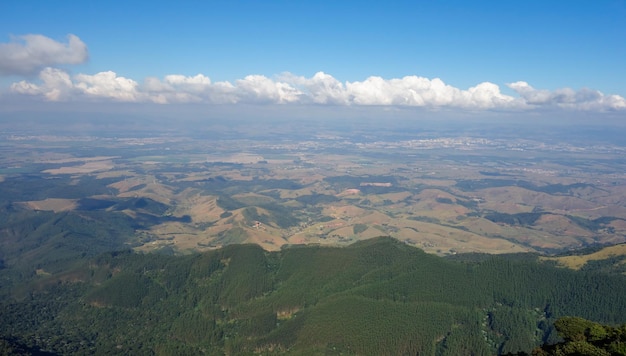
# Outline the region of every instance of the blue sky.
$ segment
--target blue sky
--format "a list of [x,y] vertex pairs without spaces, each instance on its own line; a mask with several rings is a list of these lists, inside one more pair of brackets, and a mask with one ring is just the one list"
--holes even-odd
[[353,106],[364,105],[441,108],[460,110],[570,110],[626,112],[626,0],[579,1],[321,1],[188,1],[184,2],[94,1],[4,1],[0,3],[0,102],[19,98],[29,102],[133,101],[163,104],[197,102],[215,105],[245,103],[290,106],[302,104]]

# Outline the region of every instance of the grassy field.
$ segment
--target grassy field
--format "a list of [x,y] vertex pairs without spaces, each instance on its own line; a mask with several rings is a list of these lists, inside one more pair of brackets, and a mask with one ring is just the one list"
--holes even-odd
[[[555,257],[543,257],[542,260],[555,261],[561,266],[576,270],[580,269],[591,261],[601,261],[611,259],[613,258],[626,256],[626,244],[620,244],[603,248],[599,251],[587,254],[576,255]],[[615,263],[623,266],[626,262],[623,258]]]

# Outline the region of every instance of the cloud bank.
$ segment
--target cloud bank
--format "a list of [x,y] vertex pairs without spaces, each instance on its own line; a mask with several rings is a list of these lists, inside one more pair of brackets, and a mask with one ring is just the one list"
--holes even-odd
[[87,46],[76,36],[71,34],[67,36],[67,43],[61,43],[42,35],[34,34],[12,37],[12,42],[6,43],[0,43],[0,74],[5,75],[26,75],[35,74],[45,67],[58,65],[71,64],[79,64],[85,62],[88,58]]
[[14,93],[39,96],[49,101],[106,100],[126,102],[149,102],[163,104],[178,103],[245,104],[283,104],[287,105],[306,104],[353,106],[387,106],[436,108],[456,108],[474,110],[502,109],[521,110],[544,108],[556,108],[578,110],[626,110],[626,99],[617,95],[606,95],[598,91],[589,89],[574,90],[567,88],[553,91],[536,89],[523,81],[507,84],[518,96],[513,96],[502,93],[498,85],[486,81],[465,90],[447,84],[438,78],[431,79],[417,76],[387,79],[373,76],[361,81],[341,82],[328,74],[319,72],[309,78],[286,73],[272,79],[261,75],[250,75],[233,82],[214,82],[207,76],[200,74],[194,76],[168,75],[161,79],[152,77],[140,83],[110,71],[90,75],[84,74],[71,75],[60,69],[48,67],[41,71],[37,82],[22,81],[12,84],[10,90]]
[[510,110],[561,109],[591,111],[603,111],[626,110],[626,99],[617,95],[606,95],[596,90],[586,89],[575,90],[567,88],[552,91],[536,89],[524,81],[505,84],[517,95],[504,94],[496,83],[484,82],[467,89],[456,88],[437,78],[432,79],[418,76],[408,76],[388,79],[376,76],[369,77],[361,81],[341,82],[327,73],[319,72],[308,78],[287,73],[271,78],[261,75],[250,75],[232,82],[214,82],[204,74],[189,76],[174,74],[162,78],[148,77],[141,83],[111,71],[72,75],[56,66],[82,63],[88,59],[87,47],[78,37],[71,34],[67,36],[67,43],[61,43],[44,36],[31,34],[13,38],[12,42],[0,44],[0,74],[11,75],[28,75],[38,73],[38,80],[14,82],[10,87],[11,93],[40,97],[47,101],[111,101],[168,104],[184,103],[235,104],[253,104],[367,106],[418,107],[430,109],[450,108],[469,110]]
[[615,110],[626,109],[626,100],[622,97],[618,95],[605,95],[598,91],[585,88],[578,91],[575,91],[569,88],[559,89],[554,91],[542,90],[537,90],[524,81],[517,82],[506,85],[518,93],[527,105],[536,106],[556,106],[564,108],[588,110],[599,110],[610,109]]

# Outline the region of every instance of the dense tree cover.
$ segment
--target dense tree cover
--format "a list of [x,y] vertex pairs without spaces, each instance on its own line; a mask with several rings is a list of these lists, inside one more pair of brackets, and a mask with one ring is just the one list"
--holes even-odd
[[70,212],[32,211],[10,206],[0,211],[0,220],[4,222],[0,228],[0,245],[5,265],[12,267],[21,267],[31,270],[45,266],[51,272],[67,268],[67,264],[72,264],[76,259],[122,248],[134,235],[134,226],[136,222],[126,214],[95,211]]
[[581,268],[581,270],[586,271],[591,271],[604,273],[611,274],[626,274],[626,256],[622,255],[616,255],[605,259],[597,260],[590,260],[585,263]]
[[539,213],[535,212],[523,213],[510,214],[497,212],[493,212],[484,215],[485,218],[493,222],[499,223],[503,223],[511,225],[518,225],[525,226],[532,225],[544,215],[550,213]]
[[549,344],[545,344],[532,350],[532,355],[537,356],[575,356],[580,355],[603,356],[615,356],[626,355],[626,324],[618,326],[605,325],[587,320],[579,317],[564,317],[557,320],[554,325],[560,337],[562,338],[560,342]]
[[257,221],[266,225],[275,226],[282,228],[287,228],[299,224],[299,219],[292,215],[292,211],[288,208],[279,204],[275,204],[258,204],[257,206],[266,210],[269,214],[259,214],[259,213],[256,207],[247,207],[242,210],[242,213],[247,223],[251,224]]
[[479,189],[494,188],[498,187],[515,186],[526,189],[549,194],[565,194],[569,193],[574,189],[578,189],[593,186],[586,183],[577,183],[566,185],[560,184],[536,185],[528,181],[509,179],[500,179],[486,178],[488,179],[474,180],[458,180],[456,186],[458,188],[466,191],[470,191]]
[[[19,201],[42,200],[48,198],[56,198],[79,199],[87,196],[98,195],[107,195],[111,193],[111,188],[106,185],[116,182],[116,178],[109,178],[99,179],[93,176],[86,175],[76,178],[69,175],[43,179],[41,175],[37,174],[23,174],[23,175],[12,177],[7,177],[4,181],[0,182],[0,190],[3,194],[0,197],[0,204],[8,204],[12,202]],[[46,165],[41,165],[37,167],[42,170],[46,169]],[[53,166],[52,168],[58,168],[58,166]]]
[[[294,180],[284,179],[262,179],[257,177],[253,177],[243,186],[239,180],[231,180],[220,176],[216,176],[204,180],[189,182],[178,182],[178,185],[182,190],[188,186],[199,187],[208,194],[217,195],[223,198],[229,196],[235,195],[239,193],[247,193],[251,192],[260,193],[265,191],[278,189],[295,190],[302,188],[302,184]],[[170,171],[169,166],[167,171]]]
[[368,226],[366,224],[362,224],[358,223],[353,226],[353,233],[355,234],[359,234],[367,230]]
[[304,195],[296,197],[295,200],[303,204],[310,205],[326,204],[334,202],[341,200],[334,195],[318,194],[316,193],[311,195]]
[[[568,218],[581,227],[593,231],[597,231],[601,229],[608,228],[605,226],[615,220],[623,220],[625,219],[610,216],[602,217],[594,219],[587,219],[577,216],[567,215]],[[609,227],[608,229],[613,229]]]
[[[626,280],[623,276],[562,269],[536,261],[536,257],[492,256],[454,260],[440,258],[389,238],[378,238],[359,242],[343,249],[315,246],[285,249],[279,252],[267,252],[254,245],[233,245],[211,252],[182,256],[134,253],[130,251],[108,253],[75,261],[75,267],[49,275],[10,275],[12,268],[0,269],[0,277],[19,279],[0,305],[0,348],[17,350],[26,354],[33,350],[52,353],[177,354],[248,354],[252,353],[335,354],[364,354],[485,355],[527,352],[544,343],[553,344],[560,341],[556,329],[566,342],[577,328],[563,322],[554,323],[560,316],[573,315],[608,324],[626,323]],[[595,338],[614,334],[614,329],[584,327]]]
[[[528,226],[532,226],[541,218],[545,215],[554,215],[553,213],[543,212],[531,212],[510,214],[498,212],[490,212],[483,215],[484,218],[493,222],[511,225]],[[614,228],[607,225],[615,220],[625,220],[617,217],[604,217],[593,219],[589,219],[581,217],[569,215],[563,215],[568,219],[579,226],[585,229],[596,232],[605,229],[608,231],[614,231]]]

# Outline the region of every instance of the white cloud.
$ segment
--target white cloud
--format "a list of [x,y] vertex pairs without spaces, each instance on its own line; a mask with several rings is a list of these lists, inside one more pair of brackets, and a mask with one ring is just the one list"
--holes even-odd
[[344,105],[349,104],[349,96],[343,84],[333,77],[323,72],[317,72],[313,77],[307,78],[300,76],[296,76],[290,73],[284,73],[278,78],[297,87],[302,88],[303,93],[308,93],[305,95],[301,95],[301,99],[304,101],[308,99],[312,102],[318,104],[333,104]]
[[307,99],[311,102],[321,104],[395,106],[440,107],[483,108],[508,107],[515,104],[515,98],[502,94],[498,86],[492,83],[482,83],[467,90],[462,90],[446,84],[439,78],[431,79],[415,76],[409,76],[397,79],[385,79],[381,77],[373,76],[363,81],[346,82],[345,85],[326,73],[318,72],[312,78],[297,77],[288,73],[281,76],[284,81],[292,84],[302,89],[302,100]]
[[227,82],[219,82],[213,83],[210,78],[200,74],[192,77],[180,75],[167,75],[162,81],[157,78],[147,78],[144,83],[142,88],[147,95],[150,101],[163,104],[172,103],[205,102],[220,104],[227,103],[235,103],[239,101],[236,95],[236,88],[231,84]]
[[42,96],[49,101],[62,101],[83,98],[87,97],[92,98],[107,98],[119,101],[142,101],[144,95],[137,91],[137,83],[129,78],[119,77],[112,71],[98,73],[94,75],[79,74],[71,78],[67,72],[59,69],[47,67],[40,72],[39,76],[41,83],[37,84],[24,81],[17,82],[11,85],[11,91],[16,93]]
[[111,71],[97,73],[94,75],[79,74],[74,77],[75,82],[74,87],[86,95],[98,98],[110,98],[121,101],[142,101],[143,95],[137,91],[138,83],[131,79],[123,77],[118,77],[116,73]]
[[605,97],[603,101],[611,108],[617,110],[622,110],[626,109],[626,99],[620,96],[616,95],[610,95]]
[[387,79],[375,76],[359,81],[342,83],[327,73],[319,72],[309,78],[285,73],[273,79],[260,75],[250,75],[233,82],[214,82],[208,77],[202,74],[191,76],[172,74],[161,79],[152,77],[145,79],[141,85],[131,79],[119,76],[113,72],[103,72],[93,75],[79,74],[72,77],[60,69],[46,68],[40,72],[39,83],[23,81],[12,84],[11,89],[14,93],[43,96],[47,100],[53,101],[90,99],[135,102],[151,102],[163,104],[192,102],[218,104],[254,103],[261,104],[307,104],[353,106],[388,106],[438,108],[456,108],[470,110],[487,110],[491,109],[506,110],[529,110],[554,107],[575,110],[626,110],[626,99],[617,95],[605,95],[598,91],[586,89],[576,91],[568,88],[553,91],[536,89],[523,81],[507,84],[518,96],[504,95],[497,84],[484,82],[467,89],[460,89],[447,84],[438,78],[431,79],[415,76]]
[[236,85],[238,94],[243,101],[266,103],[287,103],[296,102],[303,93],[286,82],[276,81],[273,80],[261,75],[250,75],[242,79],[236,81]]
[[511,83],[506,85],[519,94],[526,104],[537,107],[556,107],[579,110],[619,110],[626,109],[626,99],[617,95],[605,95],[599,91],[585,88],[577,91],[570,88],[559,89],[552,91],[535,89],[527,83],[522,81]]
[[197,89],[201,89],[206,87],[211,84],[211,79],[201,74],[197,74],[196,76],[192,77],[188,77],[181,75],[167,75],[165,78],[165,82],[172,85],[186,86],[192,88]]
[[27,75],[39,73],[39,79],[33,82],[19,81],[10,85],[10,91],[17,94],[37,96],[49,101],[111,100],[128,102],[187,103],[234,104],[238,103],[261,104],[307,104],[349,106],[423,107],[432,109],[445,108],[455,108],[469,110],[540,110],[548,108],[595,111],[626,110],[626,99],[618,95],[606,95],[597,90],[564,88],[556,90],[536,89],[523,80],[506,85],[517,94],[513,96],[502,93],[498,84],[484,82],[467,89],[454,87],[437,78],[432,79],[416,76],[386,79],[378,76],[371,76],[362,81],[341,82],[327,73],[319,72],[308,78],[287,73],[271,78],[261,75],[250,75],[232,82],[214,82],[202,73],[192,76],[173,74],[160,78],[148,77],[140,84],[132,79],[120,76],[111,71],[89,74],[78,74],[73,76],[54,66],[84,63],[88,58],[87,46],[76,35],[68,34],[66,42],[60,42],[37,33],[13,37],[9,43],[0,43],[0,75]]
[[68,73],[61,70],[48,67],[40,72],[39,77],[42,83],[38,85],[24,81],[12,84],[11,89],[14,92],[23,94],[40,95],[49,101],[59,101],[68,99],[73,88],[73,84]]
[[428,107],[432,108],[443,107],[453,107],[471,109],[483,109],[513,107],[515,103],[515,98],[502,94],[498,86],[492,83],[485,82],[467,90],[463,90],[446,84],[439,78],[430,79],[416,76],[409,76],[398,79],[387,80],[380,77],[371,77],[362,82],[346,82],[347,93],[352,103],[360,105],[390,105]]
[[87,45],[76,36],[71,34],[67,35],[67,43],[61,43],[42,35],[34,34],[25,35],[14,37],[10,43],[0,43],[0,74],[5,75],[19,75],[34,74],[45,67],[66,64],[79,64],[85,62],[88,58]]
[[489,82],[483,82],[476,86],[468,89],[463,95],[468,96],[469,107],[486,108],[510,108],[520,106],[520,102],[512,97],[501,93],[499,86]]

